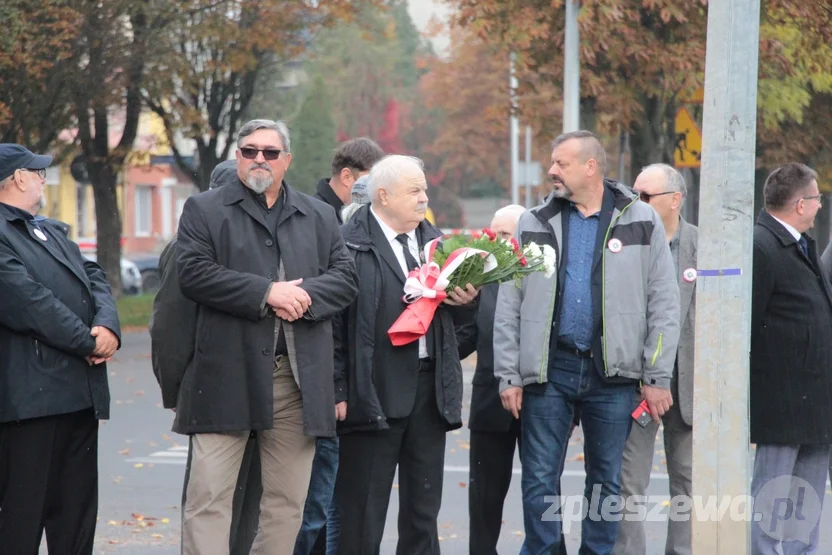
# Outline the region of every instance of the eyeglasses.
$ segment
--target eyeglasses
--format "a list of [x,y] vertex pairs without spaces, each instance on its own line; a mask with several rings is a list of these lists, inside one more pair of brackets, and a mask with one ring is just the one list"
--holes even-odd
[[678,191],[669,191],[665,192],[653,194],[649,194],[644,192],[639,193],[639,197],[643,202],[650,203],[652,197],[665,195],[672,194],[676,193]]
[[246,159],[253,160],[257,158],[258,154],[262,152],[265,160],[272,161],[277,160],[282,151],[275,149],[259,149],[251,147],[242,147],[240,150],[242,157]]
[[802,200],[817,200],[819,206],[822,205],[822,200],[823,196],[822,194],[818,194],[818,195],[809,196],[805,197],[802,197],[795,202],[795,206],[796,205]]
[[43,181],[46,177],[46,170],[44,169],[32,170],[25,168],[21,168],[22,172],[23,171],[34,173]]

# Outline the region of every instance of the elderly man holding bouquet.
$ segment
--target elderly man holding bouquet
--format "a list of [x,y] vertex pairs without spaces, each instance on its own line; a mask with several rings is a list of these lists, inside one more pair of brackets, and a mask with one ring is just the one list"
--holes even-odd
[[474,316],[474,311],[464,306],[473,302],[479,291],[473,287],[452,289],[436,312],[425,335],[404,345],[394,346],[387,332],[404,311],[403,290],[407,275],[419,265],[421,246],[440,236],[440,231],[424,219],[427,206],[426,181],[419,159],[391,154],[374,165],[369,176],[370,205],[362,206],[342,229],[344,240],[354,257],[359,279],[359,296],[334,324],[337,395],[347,400],[347,418],[338,424],[340,439],[340,457],[336,493],[341,515],[340,553],[377,553],[381,542],[394,476],[399,468],[399,552],[440,554],[437,519],[441,501],[446,432],[460,427],[463,387],[454,323]]

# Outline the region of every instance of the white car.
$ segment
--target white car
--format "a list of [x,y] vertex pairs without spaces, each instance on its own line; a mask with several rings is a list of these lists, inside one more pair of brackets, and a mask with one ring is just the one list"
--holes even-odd
[[[142,291],[142,277],[140,272],[135,263],[122,257],[121,260],[121,272],[122,290],[125,295],[139,295]],[[94,262],[97,262],[97,253],[83,253],[84,257]]]

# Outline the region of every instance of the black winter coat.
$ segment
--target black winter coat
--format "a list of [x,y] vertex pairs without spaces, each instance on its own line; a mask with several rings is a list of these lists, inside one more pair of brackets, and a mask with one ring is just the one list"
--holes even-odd
[[499,286],[491,283],[482,289],[479,296],[479,304],[475,319],[457,328],[456,334],[459,341],[460,358],[464,359],[476,351],[477,357],[476,368],[472,383],[471,406],[468,426],[472,431],[487,432],[509,432],[514,416],[503,408],[499,393],[499,380],[494,375],[493,337],[494,317]]
[[[384,408],[396,405],[396,410],[408,412],[403,406],[412,406],[418,375],[410,369],[375,363],[379,359],[377,349],[395,350],[386,335],[386,330],[377,329],[376,316],[379,309],[378,300],[386,295],[381,291],[387,287],[402,288],[403,283],[397,279],[390,279],[383,265],[387,265],[371,237],[369,204],[359,209],[342,228],[345,243],[355,258],[359,281],[359,293],[357,299],[336,321],[336,397],[347,400],[348,411],[345,421],[337,423],[339,434],[362,430],[388,429],[387,418],[401,415],[387,415]],[[448,430],[460,428],[463,390],[462,373],[454,325],[456,320],[460,326],[467,318],[472,318],[475,312],[468,307],[456,308],[441,304],[434,315],[435,365],[437,406]],[[417,232],[426,242],[441,235],[440,231],[425,220],[421,223]],[[376,345],[376,337],[385,337],[386,345]],[[386,373],[382,380],[378,373]]]
[[93,407],[97,419],[108,419],[110,400],[106,363],[90,367],[85,358],[93,353],[96,341],[90,334],[93,327],[102,326],[121,336],[116,306],[104,272],[97,264],[83,257],[77,245],[66,236],[70,228],[61,222],[34,217],[24,211],[0,203],[0,423],[70,413]]
[[302,288],[310,295],[313,304],[301,320],[285,325],[290,358],[298,373],[303,401],[304,433],[311,437],[333,437],[335,433],[333,341],[331,318],[351,303],[357,290],[354,262],[343,243],[333,208],[284,184],[285,200],[276,233],[266,223],[256,200],[234,174],[229,177],[233,182],[187,199],[180,221],[177,250],[180,289],[185,296],[198,303],[194,356],[184,375],[179,394],[174,432],[186,433],[273,429],[273,379],[275,336],[275,314],[265,304],[267,290],[279,276],[277,245],[287,281],[303,278]]
[[159,263],[160,287],[154,299],[153,310],[149,326],[152,350],[152,366],[154,374],[160,386],[164,409],[176,409],[181,384],[187,368],[193,359],[195,348],[195,336],[198,308],[197,304],[183,295],[179,286],[177,255],[177,237],[174,237],[161,253]]
[[807,236],[809,256],[804,255],[794,237],[766,211],[762,211],[755,226],[754,238],[750,376],[750,440],[757,444],[832,444],[832,291],[819,262],[814,240]]

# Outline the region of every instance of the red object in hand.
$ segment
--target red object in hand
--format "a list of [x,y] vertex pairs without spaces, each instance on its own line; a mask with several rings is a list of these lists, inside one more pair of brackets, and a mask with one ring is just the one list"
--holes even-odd
[[394,346],[402,346],[417,340],[426,334],[434,316],[436,310],[445,298],[444,293],[434,298],[421,298],[414,303],[407,306],[402,314],[394,323],[388,331],[391,342]]
[[646,400],[642,400],[642,401],[636,408],[633,412],[632,415],[633,418],[640,426],[645,427],[652,421],[652,417],[649,411],[649,408]]

